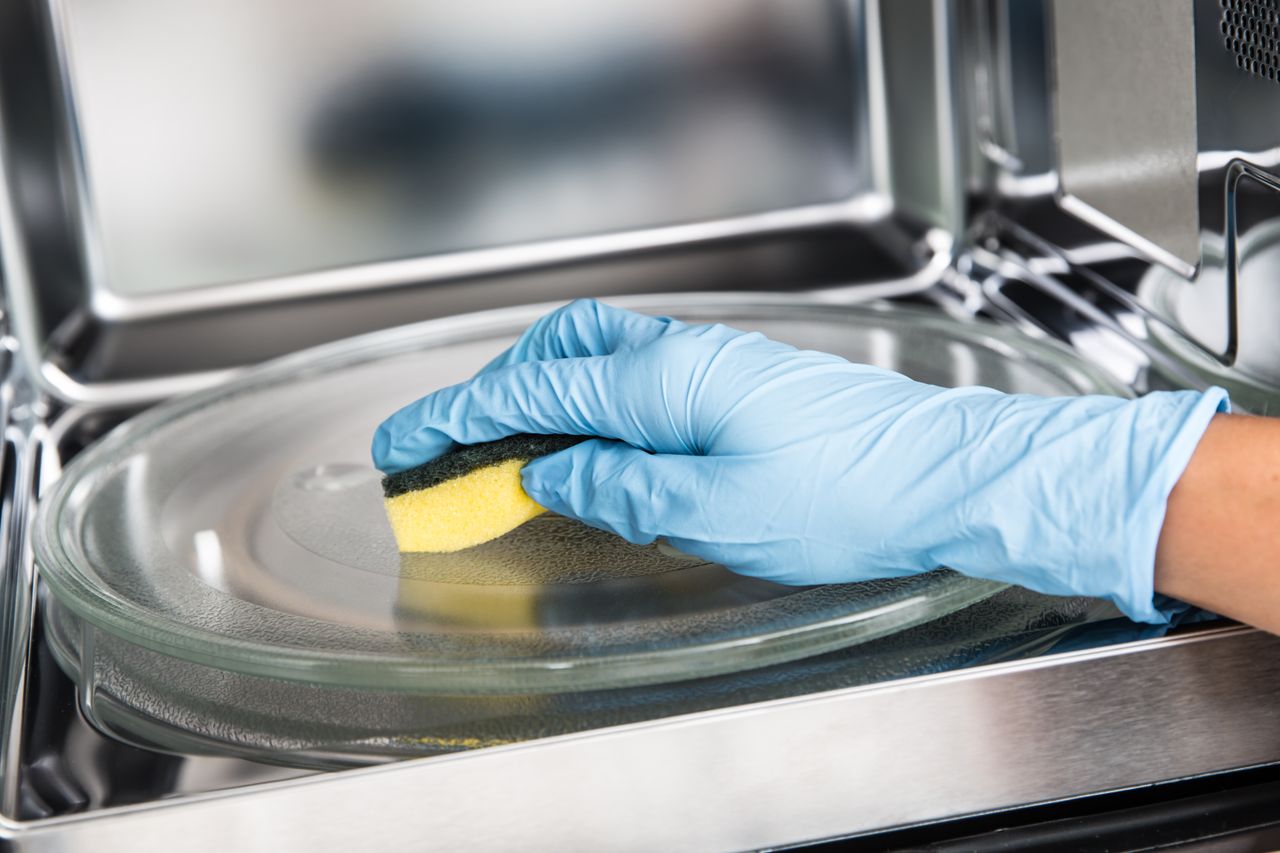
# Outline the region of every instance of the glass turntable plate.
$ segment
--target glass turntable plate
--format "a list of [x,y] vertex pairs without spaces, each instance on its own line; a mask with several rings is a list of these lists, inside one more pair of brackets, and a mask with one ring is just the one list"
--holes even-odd
[[[559,516],[541,516],[503,539],[454,555],[399,555],[382,512],[379,478],[368,462],[368,439],[383,416],[426,392],[463,380],[512,341],[546,305],[434,321],[345,341],[279,360],[207,393],[159,406],[117,429],[72,462],[41,509],[36,534],[37,563],[59,602],[104,633],[175,659],[249,675],[347,688],[433,693],[565,692],[684,680],[765,666],[865,642],[964,609],[1004,588],[942,570],[917,577],[800,589],[744,578],[658,544],[641,548]],[[757,330],[787,342],[886,366],[939,385],[982,384],[1027,393],[1070,394],[1121,390],[1059,348],[993,328],[911,309],[835,307],[782,298],[740,296],[633,299],[628,307]]]

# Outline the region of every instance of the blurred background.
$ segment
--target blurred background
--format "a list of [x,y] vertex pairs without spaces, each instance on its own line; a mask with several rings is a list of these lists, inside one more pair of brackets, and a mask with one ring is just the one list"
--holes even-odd
[[861,184],[866,165],[854,124],[855,87],[850,46],[851,15],[845,3],[719,0],[685,3],[480,0],[463,4],[389,0],[335,5],[321,14],[308,2],[177,4],[132,0],[105,4],[72,0],[65,4],[67,52],[82,144],[85,187],[97,217],[101,282],[121,294],[143,294],[421,255],[718,218],[848,198]]
[[0,120],[24,247],[38,285],[31,307],[14,315],[53,351],[68,384],[153,379],[234,367],[356,332],[493,306],[644,291],[785,289],[889,281],[888,291],[920,290],[921,283],[899,281],[923,267],[940,247],[919,243],[928,226],[957,227],[948,53],[929,50],[941,21],[926,0],[903,0],[888,7],[837,0],[711,0],[689,3],[479,0],[464,4],[383,0],[318,8],[300,0],[176,4],[146,0],[17,0],[0,6]]

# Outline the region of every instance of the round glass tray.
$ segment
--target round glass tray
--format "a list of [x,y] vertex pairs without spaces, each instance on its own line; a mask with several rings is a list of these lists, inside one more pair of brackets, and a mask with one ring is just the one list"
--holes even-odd
[[[796,588],[745,578],[661,546],[639,547],[561,517],[545,516],[490,544],[454,555],[399,555],[382,512],[379,479],[367,461],[370,433],[383,416],[425,392],[463,380],[512,341],[546,305],[434,321],[353,339],[280,359],[216,389],[159,406],[123,425],[73,461],[41,508],[35,538],[37,563],[60,604],[108,635],[171,658],[243,674],[348,688],[434,693],[496,693],[581,691],[698,678],[785,662],[871,640],[966,608],[1003,588],[945,571],[869,583]],[[824,306],[788,298],[742,295],[632,299],[628,307],[761,331],[779,340],[889,367],[936,384],[982,384],[1025,393],[1069,394],[1122,391],[1060,348],[988,326],[909,309]]]

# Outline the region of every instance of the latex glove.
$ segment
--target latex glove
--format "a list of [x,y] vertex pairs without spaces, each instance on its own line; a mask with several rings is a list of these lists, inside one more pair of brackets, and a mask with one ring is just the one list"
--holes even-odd
[[549,509],[642,544],[663,535],[678,549],[748,575],[788,584],[846,582],[927,571],[945,565],[969,575],[1011,582],[1046,593],[1105,597],[1135,620],[1162,623],[1168,616],[1153,600],[1153,566],[1166,500],[1213,415],[1227,406],[1225,391],[1153,393],[1136,401],[1104,396],[1058,398],[1012,395],[981,387],[946,389],[916,382],[897,373],[772,341],[759,333],[646,317],[590,301],[578,301],[539,320],[511,349],[469,382],[438,391],[400,410],[380,426],[373,441],[373,462],[388,473],[414,466],[445,452],[454,442],[477,443],[523,432],[604,436],[527,464],[522,475],[527,494]]

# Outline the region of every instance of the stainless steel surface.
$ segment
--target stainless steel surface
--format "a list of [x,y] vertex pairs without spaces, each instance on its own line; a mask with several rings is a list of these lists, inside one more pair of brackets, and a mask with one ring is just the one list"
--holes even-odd
[[0,741],[0,812],[18,815],[22,733],[25,721],[23,711],[26,699],[27,666],[34,615],[35,570],[27,540],[27,532],[34,512],[41,453],[38,423],[26,419],[5,429],[6,477],[11,485],[3,501],[5,572],[0,590],[4,607],[0,643],[3,703],[0,707],[3,730]]
[[[35,383],[28,391],[34,401],[46,394],[67,402],[92,405],[128,405],[143,401],[152,401],[183,392],[210,386],[229,377],[230,370],[202,371],[175,376],[105,383],[87,384],[72,378],[58,363],[56,348],[48,344],[40,296],[54,289],[48,274],[39,275],[32,269],[31,257],[40,254],[39,240],[21,222],[19,199],[25,194],[41,196],[50,190],[32,179],[33,165],[12,153],[5,104],[15,93],[0,86],[0,279],[4,284],[5,308],[5,379],[9,394],[21,384],[9,362],[15,358],[21,361],[21,375]],[[39,203],[49,203],[49,197],[40,197]]]
[[954,4],[945,0],[873,0],[867,3],[868,20],[878,25],[878,32],[871,32],[877,65],[883,69],[883,89],[874,90],[873,96],[884,99],[887,137],[872,152],[887,157],[889,191],[905,214],[956,234],[963,224],[962,154],[958,140],[961,115],[953,56],[955,48]]
[[1052,5],[1054,98],[1061,202],[1069,211],[1135,245],[1154,259],[1189,277],[1195,274],[1199,259],[1194,21],[1191,0],[1055,0]]
[[104,290],[94,294],[91,304],[94,314],[105,321],[140,320],[208,310],[378,288],[401,284],[447,280],[643,251],[837,226],[859,227],[881,222],[892,207],[888,198],[867,195],[844,201],[834,201],[774,211],[637,230],[528,242],[469,251],[451,251],[429,256],[379,262],[362,266],[357,277],[349,268],[333,268],[281,275],[223,286],[157,292],[143,300],[135,300]]
[[15,380],[16,364],[10,347],[4,347],[3,381],[0,385],[0,415],[3,419],[3,454],[0,460],[0,548],[5,572],[0,577],[0,777],[0,814],[19,814],[18,796],[28,654],[33,625],[35,574],[28,533],[34,514],[41,479],[40,464],[45,431],[35,399]]
[[[1151,341],[1187,370],[1205,380],[1225,386],[1235,398],[1254,409],[1277,411],[1274,401],[1280,398],[1280,337],[1268,328],[1280,314],[1280,289],[1275,283],[1280,277],[1280,219],[1275,210],[1259,212],[1258,194],[1271,195],[1280,190],[1280,180],[1271,174],[1238,161],[1229,170],[1226,198],[1227,216],[1226,240],[1205,240],[1205,269],[1193,283],[1157,267],[1147,271],[1137,286],[1137,295],[1160,316],[1170,318],[1178,330],[1191,330],[1207,336],[1202,345],[1161,323],[1151,324]],[[1227,365],[1214,355],[1225,350],[1233,353],[1235,364]],[[1227,275],[1228,257],[1235,272],[1235,276]]]
[[247,793],[196,797],[78,817],[2,825],[17,850],[168,850],[179,837],[189,850],[311,850],[388,849],[529,849],[742,850],[824,839],[888,827],[1280,760],[1280,640],[1245,628],[1222,630],[774,702],[449,757],[267,785]]
[[[323,15],[291,2],[220,4],[190,15],[153,0],[134,0],[106,11],[78,0],[18,0],[3,10],[0,107],[16,222],[3,247],[11,289],[29,289],[19,330],[48,393],[77,403],[127,403],[208,384],[224,369],[388,324],[506,304],[649,290],[857,286],[875,297],[918,291],[937,281],[962,226],[957,88],[950,60],[954,35],[951,4],[944,0],[795,4],[766,0],[705,5],[557,3],[534,11],[501,3],[454,9],[383,0],[374,7],[330,6]],[[536,15],[515,47],[507,34],[524,15]],[[274,38],[290,26],[301,29],[283,50]],[[501,5],[505,27],[483,25]],[[43,98],[63,100],[55,116]]]
[[[986,87],[997,92],[1037,80],[1046,53],[1052,57],[1057,84],[1045,83],[1040,100],[1055,103],[1055,114],[1047,117],[1035,108],[1031,95],[1002,102],[1008,135],[1034,139],[1049,130],[1059,139],[1053,172],[1040,176],[1032,167],[988,151],[984,184],[1002,215],[1050,238],[1071,262],[1092,268],[1129,295],[1123,311],[1130,345],[1157,347],[1187,375],[1247,386],[1250,399],[1265,401],[1280,393],[1280,354],[1274,346],[1278,303],[1266,245],[1269,224],[1280,218],[1280,196],[1273,187],[1280,157],[1280,84],[1237,59],[1241,13],[1215,0],[1146,0],[1118,3],[982,0],[987,16],[1012,15],[1007,9],[1040,6],[1054,16],[1041,51],[1025,49],[1036,33],[996,33],[967,73],[995,77]],[[1072,227],[1046,211],[1041,201],[1061,189],[1063,208],[1093,228]],[[1153,270],[1148,284],[1130,268],[1155,261],[1170,271]],[[1091,206],[1081,189],[1091,183],[1103,192]],[[1002,42],[1017,35],[1025,45],[1020,51]]]
[[[79,111],[61,124],[49,112],[61,83],[78,86],[76,68],[48,80],[50,23],[43,0],[0,3],[0,136],[12,216],[0,205],[0,258],[30,296],[17,313],[24,349],[47,394],[97,410],[217,380],[216,371],[357,331],[484,306],[646,290],[825,287],[817,298],[841,301],[920,290],[961,317],[984,311],[1028,332],[1061,338],[1135,388],[1187,387],[1230,378],[1236,400],[1257,411],[1280,411],[1269,223],[1278,215],[1271,179],[1280,164],[1280,84],[1238,64],[1219,1],[1114,3],[1097,9],[1123,18],[1140,9],[1172,10],[1147,33],[1094,21],[1078,38],[1101,45],[1113,71],[1166,47],[1182,53],[1149,55],[1145,68],[1169,68],[1168,78],[1105,76],[1094,94],[1107,103],[1159,104],[1183,121],[1191,106],[1175,94],[1194,67],[1200,273],[1165,304],[1152,299],[1152,259],[1163,246],[1174,285],[1186,268],[1188,210],[1157,205],[1177,184],[1133,184],[1145,210],[1116,209],[1126,225],[1099,232],[1055,206],[1059,182],[1049,71],[1049,0],[851,0],[845,48],[811,28],[799,42],[759,35],[787,58],[777,68],[813,69],[845,50],[854,77],[818,86],[815,103],[785,104],[774,94],[738,93],[776,78],[730,75],[712,115],[746,102],[766,107],[749,119],[800,145],[757,149],[738,165],[827,151],[861,152],[846,163],[792,163],[786,176],[857,175],[862,189],[807,195],[814,183],[774,183],[768,208],[734,208],[742,188],[722,182],[724,209],[697,208],[696,221],[646,220],[642,204],[620,234],[573,233],[533,243],[471,248],[439,232],[443,254],[325,270],[270,271],[193,297],[105,290],[94,304],[76,253],[82,232],[72,162]],[[756,705],[369,771],[330,774],[246,789],[278,772],[248,763],[134,750],[87,728],[38,634],[17,639],[32,646],[32,666],[9,659],[6,702],[23,699],[25,723],[7,715],[6,783],[23,801],[0,830],[19,849],[223,849],[340,849],[380,847],[598,847],[732,849],[789,843],[1279,761],[1277,640],[1245,629],[1229,629]],[[1094,128],[1112,143],[1129,132],[1136,149],[1112,149],[1122,165],[1144,150],[1166,166],[1184,161],[1185,127],[1155,141],[1120,114],[1118,126]],[[733,59],[673,30],[672,79],[693,80],[695,67],[730,68]],[[180,137],[160,113],[113,127],[97,112],[91,145],[117,146],[149,126]],[[105,21],[99,51],[125,50],[133,34],[160,51],[164,40],[124,18]],[[259,48],[258,76],[301,66],[320,49],[290,37],[278,58]],[[155,105],[175,97],[163,87],[201,64],[195,50],[187,67],[151,75],[138,90]],[[288,123],[296,112],[216,129],[199,147]],[[671,106],[677,134],[703,132],[660,81],[645,103]],[[768,4],[715,8],[692,32],[745,19]],[[395,195],[377,185],[386,166],[353,171],[371,204]],[[981,216],[970,234],[959,216],[961,171]],[[700,12],[659,5],[633,14],[675,23]],[[123,63],[92,84],[108,92],[138,70]],[[787,21],[813,21],[840,4],[786,10]],[[283,76],[266,87],[318,91],[325,83]],[[217,105],[233,113],[270,100],[240,85],[244,101]],[[455,46],[480,56],[502,26]],[[1157,37],[1181,33],[1184,14],[1193,16],[1194,46]],[[801,115],[813,120],[801,130],[778,128],[778,118]],[[245,5],[197,13],[233,22]],[[478,63],[462,82],[506,73]],[[850,136],[841,137],[827,107],[851,120]],[[1133,56],[1105,43],[1128,32]],[[26,588],[10,564],[5,593]],[[345,233],[325,250],[349,247],[359,236]],[[279,257],[309,259],[285,240]],[[1059,58],[1077,72],[1088,54]],[[638,174],[661,165],[643,153]],[[801,44],[818,47],[813,58],[793,54]]]
[[[1006,168],[1006,175],[1017,173],[1024,184],[1043,176],[1053,177],[1053,146],[1048,89],[1047,35],[1046,8],[1043,2],[967,2],[959,5],[964,35],[959,41],[961,53],[958,62],[967,96],[970,170],[980,170],[973,161],[983,157]],[[1009,194],[1019,194],[1007,181],[1003,191]]]
[[[121,312],[133,297],[468,249],[620,231],[840,201],[870,190],[866,126],[851,120],[865,94],[852,50],[863,42],[859,7],[843,3],[712,0],[695,5],[630,1],[605,5],[569,0],[534,5],[496,0],[458,5],[383,0],[315,6],[306,2],[233,0],[194,9],[148,0],[102,4],[54,0],[51,17],[73,126],[85,243],[96,290],[119,297],[113,309]],[[413,267],[380,275],[347,275],[340,287],[424,278]]]

